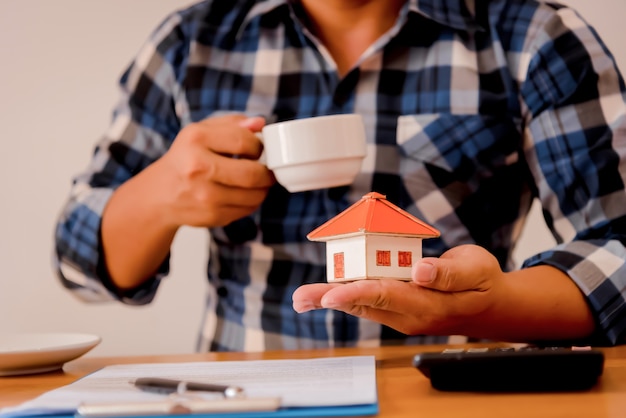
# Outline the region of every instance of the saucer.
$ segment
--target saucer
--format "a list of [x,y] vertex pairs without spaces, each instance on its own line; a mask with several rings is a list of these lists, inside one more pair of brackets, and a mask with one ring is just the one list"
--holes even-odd
[[40,373],[61,369],[64,363],[77,358],[86,353],[100,343],[101,338],[95,335],[70,333],[15,333],[17,334],[0,335],[0,377]]

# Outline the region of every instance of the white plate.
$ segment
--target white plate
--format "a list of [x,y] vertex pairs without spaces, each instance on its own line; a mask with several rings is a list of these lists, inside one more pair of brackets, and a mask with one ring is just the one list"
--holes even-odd
[[100,343],[101,338],[97,336],[88,334],[62,333],[23,333],[19,334],[0,335],[0,376],[8,376],[39,373],[53,371],[61,368],[64,363],[77,358],[86,353]]

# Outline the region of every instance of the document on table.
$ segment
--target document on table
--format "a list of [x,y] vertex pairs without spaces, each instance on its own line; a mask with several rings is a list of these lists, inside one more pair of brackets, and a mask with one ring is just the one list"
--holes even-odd
[[[352,415],[350,407],[367,406],[360,414],[377,414],[377,399],[375,361],[373,355],[324,358],[239,361],[223,361],[113,365],[105,367],[68,385],[48,392],[19,406],[1,409],[0,418],[18,417],[75,415],[81,405],[104,404],[152,403],[172,399],[165,395],[142,391],[134,386],[133,381],[140,377],[162,377],[179,380],[239,386],[243,388],[248,399],[267,398],[280,398],[280,410],[297,409],[301,412],[310,409],[320,412],[331,407],[340,408],[328,413],[339,415]],[[222,395],[194,392],[194,396],[209,400]]]

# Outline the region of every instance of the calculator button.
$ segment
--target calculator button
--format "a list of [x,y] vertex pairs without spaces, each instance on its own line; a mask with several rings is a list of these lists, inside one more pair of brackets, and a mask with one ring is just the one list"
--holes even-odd
[[462,353],[466,350],[464,349],[456,349],[448,348],[443,350],[443,353]]

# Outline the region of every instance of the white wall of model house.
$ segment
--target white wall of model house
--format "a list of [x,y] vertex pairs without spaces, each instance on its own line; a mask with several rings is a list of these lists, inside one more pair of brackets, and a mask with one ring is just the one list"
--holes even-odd
[[334,238],[326,242],[327,262],[327,276],[329,281],[342,281],[371,278],[392,278],[410,280],[411,276],[411,264],[422,257],[422,239],[410,236],[405,236],[363,233],[358,235]]

